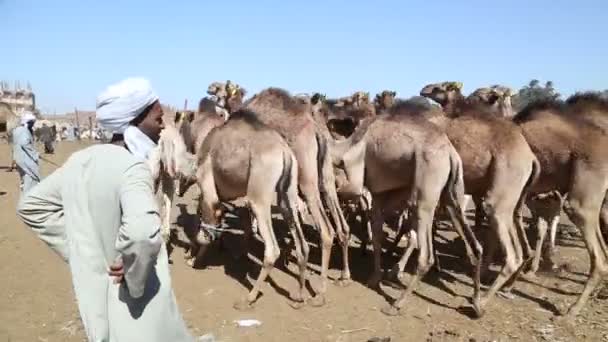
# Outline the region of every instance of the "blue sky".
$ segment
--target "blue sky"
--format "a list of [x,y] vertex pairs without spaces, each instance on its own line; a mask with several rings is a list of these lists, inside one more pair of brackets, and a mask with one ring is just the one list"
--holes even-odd
[[96,95],[107,85],[129,76],[143,76],[149,78],[164,102],[181,107],[187,97],[191,108],[202,96],[211,81],[230,79],[242,85],[252,94],[268,86],[280,86],[295,93],[321,91],[332,97],[345,95],[360,89],[374,93],[384,89],[394,89],[403,97],[414,95],[427,83],[448,80],[461,80],[467,93],[481,86],[497,83],[519,88],[531,79],[553,80],[557,89],[565,95],[580,90],[608,88],[608,1],[515,0],[503,1],[303,1],[139,1],[59,1],[0,0],[0,31],[2,51],[0,55],[0,79],[30,81],[36,93],[39,106],[44,111],[94,110]]

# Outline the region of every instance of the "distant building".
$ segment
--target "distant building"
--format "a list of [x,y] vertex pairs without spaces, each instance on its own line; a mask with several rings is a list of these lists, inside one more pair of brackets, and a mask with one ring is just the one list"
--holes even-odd
[[8,104],[15,113],[19,115],[26,110],[36,113],[37,112],[36,107],[35,95],[29,83],[24,87],[21,86],[19,82],[15,82],[15,86],[11,88],[8,82],[4,81],[0,81],[0,101]]

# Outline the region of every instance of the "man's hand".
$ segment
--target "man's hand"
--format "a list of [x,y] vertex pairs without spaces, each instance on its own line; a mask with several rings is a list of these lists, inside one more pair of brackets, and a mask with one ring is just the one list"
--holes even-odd
[[124,278],[124,271],[122,259],[120,259],[116,261],[115,260],[114,264],[110,265],[108,273],[111,277],[114,277],[113,284],[117,284],[122,282]]

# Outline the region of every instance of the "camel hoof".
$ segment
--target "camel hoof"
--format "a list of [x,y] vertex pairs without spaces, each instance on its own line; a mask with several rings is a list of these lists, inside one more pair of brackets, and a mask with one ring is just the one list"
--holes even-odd
[[246,299],[241,299],[233,304],[233,308],[239,311],[250,311],[254,307],[253,303]]
[[505,291],[499,290],[497,293],[497,295],[505,299],[511,300],[515,298],[515,295],[510,291],[512,290]]
[[325,295],[319,294],[309,300],[308,303],[310,305],[313,307],[321,307],[325,305],[326,303]]
[[379,275],[374,275],[368,280],[367,285],[369,287],[373,289],[378,289],[381,280],[381,276]]
[[399,282],[404,276],[404,272],[400,270],[398,265],[396,265],[388,272],[387,277],[391,280]]
[[573,326],[575,322],[575,317],[569,314],[569,313],[565,313],[560,316],[554,317],[553,321],[558,325],[565,326]]
[[353,283],[351,282],[353,282],[351,278],[342,278],[338,280],[337,280],[335,284],[340,287],[347,287]]
[[529,272],[521,274],[521,278],[524,280],[528,281],[533,282],[537,281],[539,278],[535,271],[529,271]]
[[306,306],[306,302],[303,300],[295,300],[288,303],[288,304],[292,309],[299,310]]
[[482,307],[482,304],[479,298],[474,298],[473,301],[473,309],[475,313],[476,318],[482,318],[485,313],[485,312]]
[[393,306],[394,305],[391,305],[381,308],[381,312],[386,315],[389,316],[397,316],[401,314],[400,309]]

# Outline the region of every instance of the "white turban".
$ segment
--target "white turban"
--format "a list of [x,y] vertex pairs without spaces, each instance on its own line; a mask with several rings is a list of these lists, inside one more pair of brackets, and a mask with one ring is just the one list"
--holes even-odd
[[158,100],[158,98],[147,79],[141,78],[128,78],[110,86],[106,89],[97,97],[96,112],[96,116],[99,124],[112,133],[117,133],[122,134],[128,127],[130,122],[142,113],[144,109],[153,103]]
[[27,125],[28,122],[32,121],[36,121],[36,116],[35,118],[34,114],[29,111],[24,111],[21,116],[20,119],[21,126],[22,125]]

